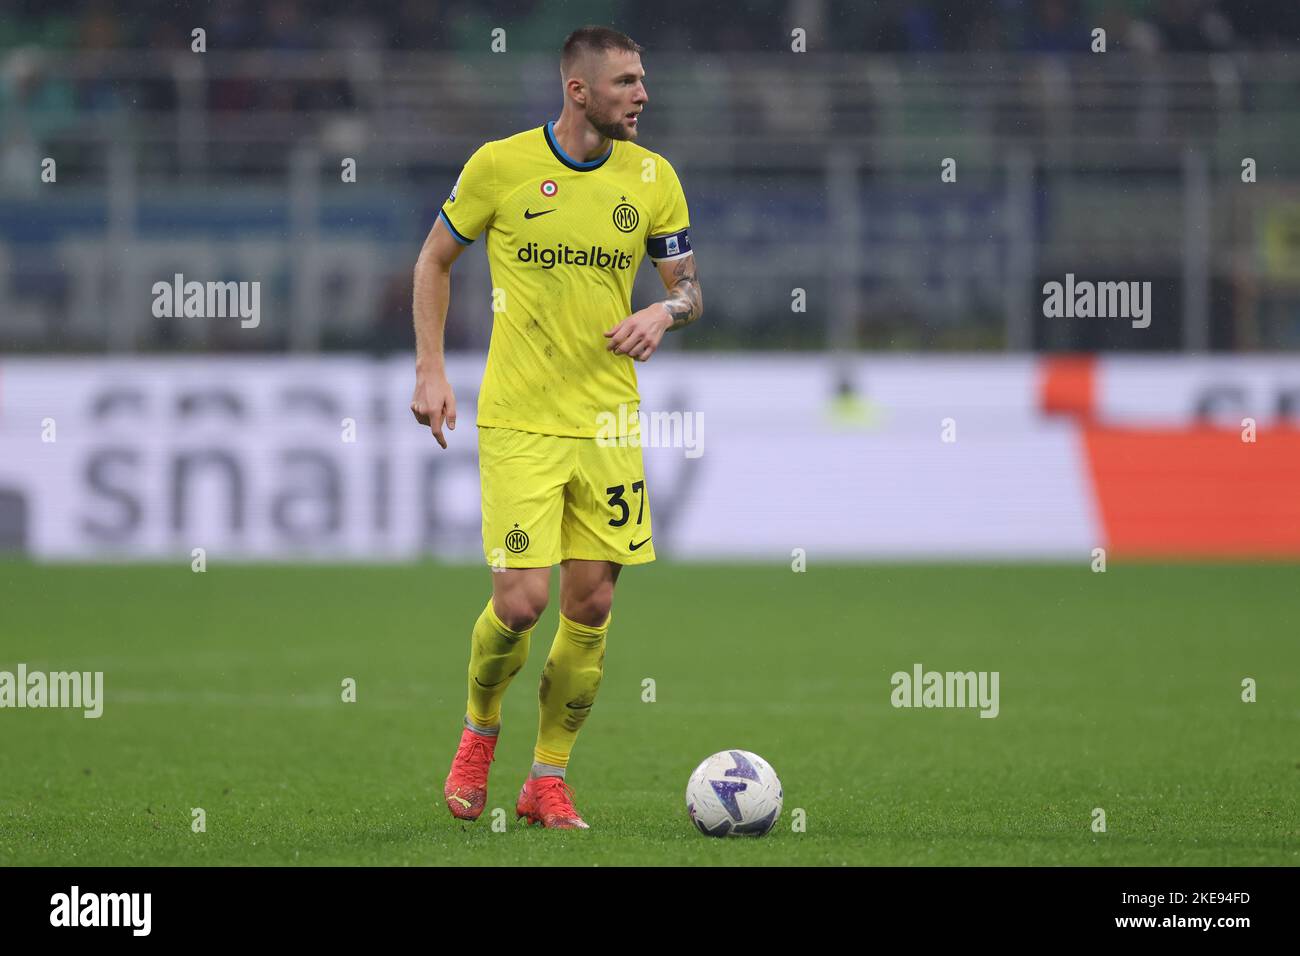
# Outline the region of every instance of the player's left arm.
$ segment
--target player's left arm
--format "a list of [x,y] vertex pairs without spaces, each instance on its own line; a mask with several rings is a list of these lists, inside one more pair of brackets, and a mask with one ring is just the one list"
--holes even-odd
[[703,314],[703,298],[694,255],[692,253],[671,260],[656,262],[656,267],[669,294],[668,298],[633,314],[605,333],[610,340],[607,349],[617,354],[626,354],[638,361],[646,361],[657,349],[665,333],[682,328],[697,320]]
[[605,334],[610,340],[608,349],[616,354],[626,354],[639,361],[645,361],[654,353],[666,332],[682,328],[699,319],[703,312],[702,292],[689,234],[690,219],[686,197],[676,172],[666,158],[655,156],[657,202],[652,208],[646,243],[646,253],[654,263],[669,294],[668,298],[629,316]]
[[656,262],[656,267],[669,294],[668,298],[633,314],[605,333],[610,340],[607,349],[617,354],[626,354],[638,361],[646,361],[657,349],[665,333],[682,328],[697,320],[703,313],[702,292],[693,253],[672,260]]
[[667,331],[677,330],[697,320],[703,314],[703,299],[694,257],[692,253],[681,258],[656,263],[656,267],[669,294],[669,298],[658,304],[666,308],[672,319]]

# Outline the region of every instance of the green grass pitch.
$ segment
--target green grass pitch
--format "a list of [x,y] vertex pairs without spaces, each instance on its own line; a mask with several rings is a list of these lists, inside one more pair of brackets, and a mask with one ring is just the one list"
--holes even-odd
[[[67,710],[0,710],[0,865],[513,864],[1300,865],[1300,567],[1283,564],[1111,564],[1107,573],[1057,565],[812,565],[802,574],[782,565],[655,565],[628,569],[620,580],[602,690],[577,746],[568,776],[592,832],[548,832],[515,824],[513,808],[536,731],[536,682],[558,619],[558,573],[526,667],[509,690],[485,816],[472,825],[452,820],[440,792],[463,716],[469,629],[489,593],[485,569],[424,564],[373,567],[231,566],[44,566],[0,562],[0,670],[103,670],[106,708],[98,721]],[[736,746],[767,757],[784,780],[785,811],[771,836],[715,841],[693,831],[683,810],[685,779],[705,755]],[[1000,672],[1000,716],[981,720],[975,710],[894,709],[889,675],[919,662],[927,669]],[[1256,703],[1240,699],[1246,676],[1259,682]],[[206,812],[206,833],[191,832],[191,808]],[[493,807],[506,809],[506,832],[492,829]],[[341,683],[356,680],[357,701],[342,702]],[[795,807],[806,813],[806,833],[790,827]],[[1106,833],[1090,829],[1097,807],[1106,813]],[[656,701],[642,702],[645,678],[655,680]]]

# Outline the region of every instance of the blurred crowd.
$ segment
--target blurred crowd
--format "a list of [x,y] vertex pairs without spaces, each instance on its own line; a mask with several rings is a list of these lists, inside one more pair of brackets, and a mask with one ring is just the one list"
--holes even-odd
[[[808,51],[896,53],[998,53],[1060,54],[1087,51],[1096,26],[1106,29],[1108,50],[1150,53],[1272,50],[1300,47],[1300,0],[871,0],[751,0],[709,3],[683,0],[395,0],[360,5],[340,0],[215,0],[201,5],[169,0],[7,0],[0,18],[0,118],[10,131],[0,134],[0,168],[12,160],[14,148],[69,128],[77,117],[120,108],[167,113],[177,109],[178,92],[173,76],[141,73],[128,82],[95,67],[97,56],[133,50],[188,50],[195,26],[205,29],[207,51],[401,51],[486,53],[496,28],[504,29],[508,52],[555,54],[568,31],[583,23],[603,23],[625,30],[650,51],[741,53],[790,50],[792,29],[803,29]],[[259,108],[283,111],[348,110],[357,105],[351,84],[337,76],[272,83],[225,79],[204,85],[207,108],[231,112]],[[52,81],[46,58],[79,53],[81,79],[73,83]],[[19,165],[25,170],[30,157],[20,149]]]
[[[675,135],[701,142],[725,126],[716,116],[739,114],[733,141],[798,141],[809,115],[877,137],[880,165],[954,129],[991,157],[1010,143],[1045,143],[1063,127],[1080,143],[1100,127],[1117,155],[1138,155],[1134,165],[1103,166],[1104,184],[1077,186],[1081,216],[1056,220],[1091,223],[1077,247],[1115,257],[1134,229],[1133,202],[1184,177],[1176,146],[1186,141],[1240,162],[1233,136],[1253,140],[1281,173],[1300,129],[1294,104],[1297,73],[1285,51],[1300,47],[1300,0],[594,0],[223,0],[190,5],[183,0],[5,0],[0,28],[0,313],[34,289],[52,323],[44,344],[77,345],[55,325],[71,290],[91,288],[90,267],[48,254],[53,231],[10,200],[44,199],[43,161],[57,155],[61,183],[112,183],[113,156],[152,186],[177,185],[202,197],[207,183],[283,187],[297,144],[320,144],[326,154],[344,155],[396,132],[418,147],[393,162],[393,188],[440,199],[468,139],[488,132],[472,125],[491,103],[491,129],[521,128],[555,106],[553,87],[539,93],[519,78],[535,71],[460,69],[459,54],[487,54],[495,32],[503,28],[508,52],[555,58],[566,33],[585,23],[622,28],[647,49],[652,89],[670,66],[654,54],[698,55],[701,75],[721,66],[724,81],[682,94]],[[941,330],[962,348],[998,342],[1004,305],[996,267],[972,269],[953,237],[954,213],[920,194],[900,202],[892,219],[873,209],[873,242],[891,256],[866,293],[876,342],[923,347],[917,329]],[[780,194],[815,195],[823,176],[794,165],[763,167],[762,178],[717,184],[711,198],[721,248],[738,250],[730,268],[751,297],[717,309],[703,341],[717,347],[821,347],[829,339],[825,322],[791,323],[777,296],[749,279],[760,214],[785,222],[799,202],[773,206]],[[409,345],[409,242],[417,242],[437,206],[395,212],[382,196],[364,209],[379,266],[357,266],[356,288],[380,282],[376,309],[336,323],[351,337],[355,318],[377,348]],[[795,29],[802,29],[817,77],[839,75],[841,59],[813,59],[820,51],[898,56],[899,73],[920,84],[920,94],[895,116],[874,108],[875,99],[809,100],[761,79],[770,64],[787,62]],[[1293,294],[1248,289],[1233,276],[1215,287],[1239,291],[1212,299],[1218,328],[1237,328],[1237,315],[1261,315],[1262,341],[1296,341]],[[1086,87],[1057,114],[1059,77],[1110,65],[1086,54],[1096,28],[1105,29],[1108,52],[1137,54],[1128,65],[1144,69],[1164,53],[1187,54],[1134,85],[1128,72],[1109,87]],[[1239,229],[1245,248],[1257,232],[1269,280],[1294,285],[1289,248],[1296,214],[1282,203],[1266,228]],[[1053,148],[1040,158],[1062,172],[1058,196],[1075,196],[1070,151]],[[238,216],[265,216],[263,195],[227,193]],[[96,200],[70,196],[67,222],[97,222]],[[1186,245],[1151,265],[1175,288]],[[1024,70],[1025,61],[1082,53],[1064,69]],[[210,68],[188,53],[194,28],[204,28]],[[935,54],[994,54],[973,78],[963,57],[939,60]],[[809,246],[827,240],[817,215],[805,220]],[[482,341],[453,341],[471,323],[451,323],[448,347],[480,347]],[[423,148],[438,137],[461,137],[449,149]],[[957,82],[975,90],[970,99],[948,95]],[[1237,233],[1216,229],[1216,242],[1236,243]],[[195,212],[185,235],[207,227]],[[962,221],[983,223],[982,204]],[[747,53],[769,54],[751,71]],[[927,96],[932,75],[942,96]],[[401,245],[391,269],[383,258]],[[1248,261],[1225,253],[1216,262]]]
[[1111,48],[1200,52],[1219,50],[1288,48],[1300,45],[1300,0],[871,0],[750,0],[712,3],[687,0],[400,0],[367,4],[328,0],[217,0],[201,5],[158,0],[7,0],[0,22],[0,49],[28,46],[87,50],[188,47],[194,26],[205,28],[210,49],[370,49],[484,51],[493,28],[505,27],[511,49],[521,52],[552,51],[571,28],[591,21],[623,29],[648,48],[711,51],[786,50],[791,28],[804,28],[810,50],[901,52],[1020,51],[1049,53],[1086,50],[1091,29],[1105,27]]

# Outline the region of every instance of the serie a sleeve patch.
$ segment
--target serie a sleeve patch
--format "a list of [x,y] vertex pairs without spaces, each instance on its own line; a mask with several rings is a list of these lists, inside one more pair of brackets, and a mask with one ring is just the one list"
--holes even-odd
[[684,228],[678,231],[661,236],[653,236],[647,239],[647,253],[650,259],[655,262],[674,259],[690,254],[692,250],[689,234],[689,228]]
[[493,218],[497,197],[494,167],[490,144],[483,144],[467,161],[442,207],[439,215],[457,242],[467,245],[480,235]]

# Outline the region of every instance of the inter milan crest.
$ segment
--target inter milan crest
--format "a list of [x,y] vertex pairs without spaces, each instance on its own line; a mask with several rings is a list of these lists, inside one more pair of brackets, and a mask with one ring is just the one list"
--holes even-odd
[[512,553],[519,554],[526,550],[529,544],[529,539],[527,534],[516,524],[514,528],[505,535],[505,547]]
[[636,208],[624,201],[614,208],[612,216],[614,225],[623,233],[631,233],[636,229],[639,223],[639,214]]

